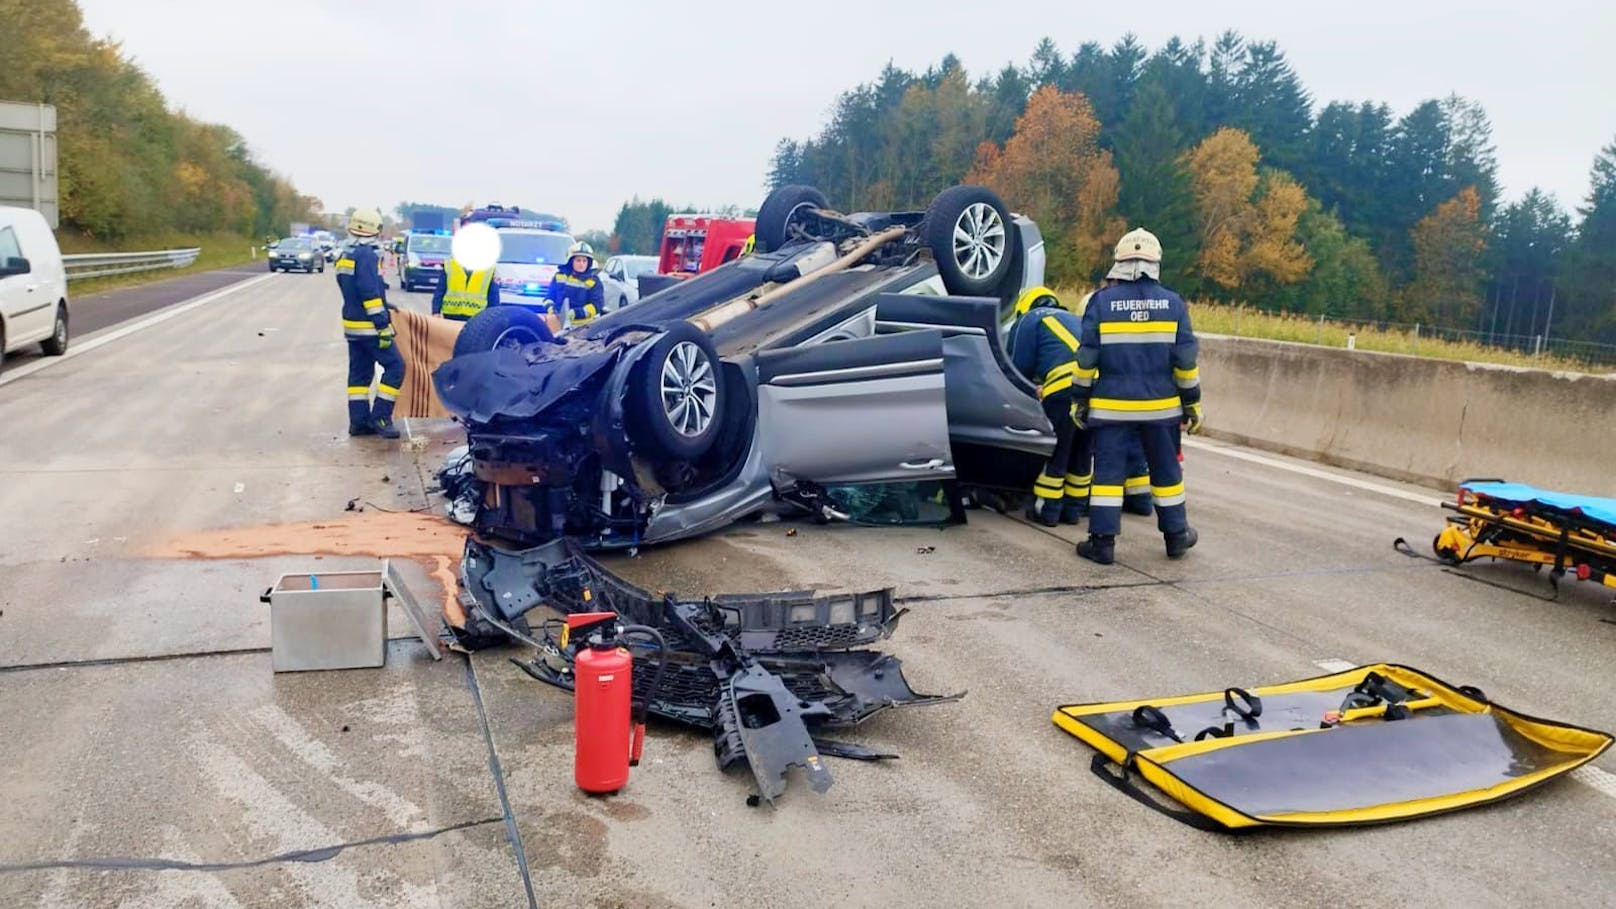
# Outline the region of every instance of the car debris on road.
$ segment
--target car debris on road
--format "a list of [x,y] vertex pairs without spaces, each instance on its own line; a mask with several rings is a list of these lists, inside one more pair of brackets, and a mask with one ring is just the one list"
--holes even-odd
[[567,690],[573,690],[572,660],[581,642],[562,643],[546,626],[533,636],[515,626],[531,609],[544,605],[564,615],[611,611],[630,623],[656,628],[666,639],[669,655],[657,690],[648,692],[655,671],[635,670],[636,696],[649,699],[649,713],[670,721],[712,731],[718,765],[725,770],[751,769],[760,796],[771,804],[786,791],[786,773],[792,765],[806,769],[811,788],[823,793],[833,782],[821,756],[880,761],[895,755],[824,737],[831,730],[851,727],[886,709],[954,702],[965,694],[923,695],[910,688],[897,658],[866,647],[891,635],[904,611],[895,608],[891,589],[819,596],[806,591],[685,598],[670,594],[656,596],[613,575],[568,538],[523,551],[509,551],[469,539],[462,563],[461,580],[467,612],[538,649],[533,659],[514,661],[532,677]]

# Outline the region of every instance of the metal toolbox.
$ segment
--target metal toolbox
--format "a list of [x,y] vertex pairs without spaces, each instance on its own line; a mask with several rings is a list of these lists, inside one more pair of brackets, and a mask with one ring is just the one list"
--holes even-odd
[[381,667],[385,664],[387,632],[384,568],[380,570],[283,574],[262,598],[270,604],[273,668],[275,672]]

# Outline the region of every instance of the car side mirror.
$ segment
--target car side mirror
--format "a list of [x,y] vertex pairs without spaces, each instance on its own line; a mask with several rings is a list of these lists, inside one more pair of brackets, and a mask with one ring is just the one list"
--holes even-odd
[[0,266],[0,277],[27,274],[31,272],[31,264],[29,260],[23,257],[7,257]]

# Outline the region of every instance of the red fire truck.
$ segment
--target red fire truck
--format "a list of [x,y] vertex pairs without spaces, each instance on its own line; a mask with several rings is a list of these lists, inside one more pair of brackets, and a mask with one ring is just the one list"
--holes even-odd
[[755,221],[751,219],[735,219],[703,214],[676,214],[668,216],[662,236],[658,268],[658,274],[682,278],[704,272],[737,258],[754,231]]

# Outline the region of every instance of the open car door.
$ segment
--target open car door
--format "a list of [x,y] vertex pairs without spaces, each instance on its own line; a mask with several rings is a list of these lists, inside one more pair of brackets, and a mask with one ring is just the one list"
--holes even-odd
[[833,342],[762,352],[756,356],[759,424],[757,439],[775,488],[786,488],[801,480],[831,486],[952,478],[955,469],[949,443],[942,335],[934,330]]
[[882,293],[877,299],[876,326],[880,337],[900,337],[908,333],[942,333],[948,429],[959,479],[966,484],[1020,490],[1029,489],[1056,445],[1053,432],[1032,384],[1016,372],[1003,348],[998,331],[999,300],[987,298]]

